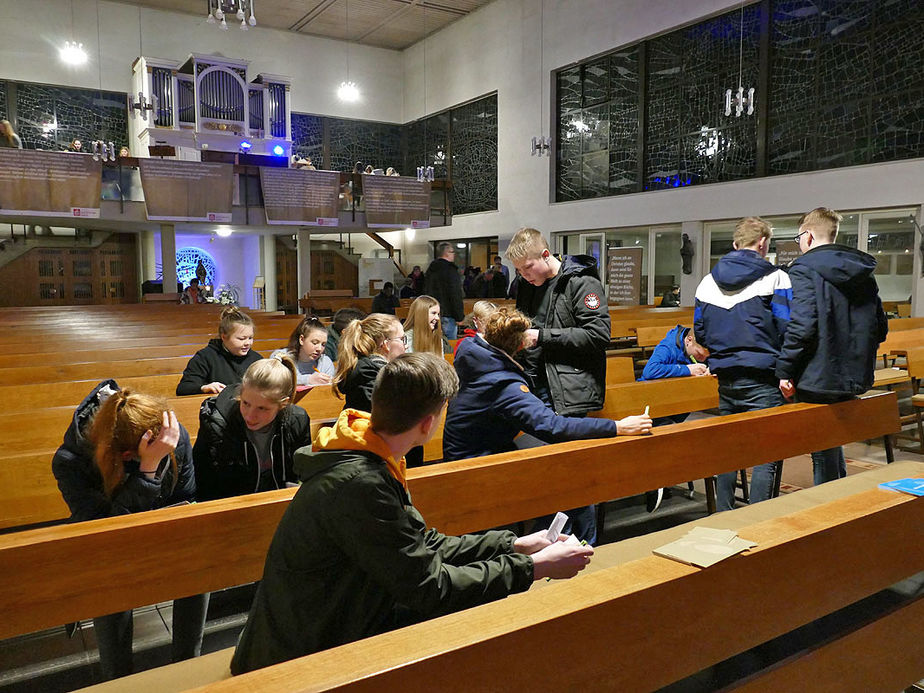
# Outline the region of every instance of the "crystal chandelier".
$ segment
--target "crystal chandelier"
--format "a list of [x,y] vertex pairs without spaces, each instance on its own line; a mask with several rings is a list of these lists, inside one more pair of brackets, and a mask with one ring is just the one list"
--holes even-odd
[[240,26],[241,31],[247,31],[249,27],[257,24],[254,12],[254,0],[207,0],[208,7],[207,22],[213,24],[218,23],[221,29],[227,31],[228,27],[226,19],[229,16],[241,21]]

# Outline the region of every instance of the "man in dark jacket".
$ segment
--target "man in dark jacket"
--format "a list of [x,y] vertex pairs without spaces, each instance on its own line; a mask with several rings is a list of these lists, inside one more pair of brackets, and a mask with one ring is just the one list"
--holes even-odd
[[[694,316],[695,338],[711,353],[706,363],[718,379],[720,413],[731,414],[778,406],[784,403],[774,371],[790,312],[791,288],[788,276],[765,260],[772,235],[770,224],[757,217],[748,217],[738,222],[733,237],[735,250],[722,257],[709,275],[705,277],[696,290]],[[778,485],[782,467],[781,461],[754,466],[749,497],[751,504],[769,499]],[[719,474],[717,485],[717,510],[734,509],[736,472]]]
[[[780,390],[788,400],[796,396],[801,402],[830,403],[851,399],[872,387],[878,345],[885,339],[888,327],[874,276],[876,261],[873,257],[856,249],[835,244],[841,216],[831,209],[817,208],[802,217],[797,238],[803,255],[792,263],[789,270],[793,293],[791,317],[776,369]],[[846,466],[842,447],[812,453],[815,485],[846,476]]]
[[[610,316],[594,258],[582,255],[558,257],[551,254],[547,241],[537,229],[522,228],[513,237],[506,254],[522,278],[518,291],[516,307],[533,321],[533,329],[527,330],[525,345],[517,358],[533,381],[535,394],[559,415],[581,416],[603,407],[605,395],[606,367],[606,350],[610,341]],[[596,517],[593,505],[567,511],[576,535],[590,544],[596,541]]]
[[279,524],[268,552],[263,577],[230,666],[235,675],[364,638],[414,622],[486,603],[526,589],[543,576],[564,578],[573,576],[589,562],[593,549],[574,543],[548,543],[544,531],[519,538],[507,531],[490,531],[480,535],[447,536],[428,528],[411,503],[405,477],[404,454],[414,446],[424,444],[437,428],[448,399],[457,394],[458,378],[443,358],[426,352],[401,355],[381,369],[374,392],[371,415],[347,408],[332,428],[321,430],[314,449],[297,452],[296,469],[303,482]]
[[437,245],[437,258],[432,261],[425,274],[424,293],[436,299],[440,305],[442,330],[445,337],[450,340],[457,339],[457,322],[464,320],[465,315],[464,311],[462,282],[458,267],[453,263],[455,255],[455,249],[452,243],[442,242]]
[[395,309],[400,305],[400,301],[394,294],[394,286],[392,282],[385,282],[380,293],[373,297],[371,308],[371,313],[377,313],[395,315]]

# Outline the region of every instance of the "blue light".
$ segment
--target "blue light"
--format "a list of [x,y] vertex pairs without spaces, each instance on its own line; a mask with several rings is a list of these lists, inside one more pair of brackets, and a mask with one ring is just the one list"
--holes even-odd
[[285,152],[284,148],[280,145],[275,145],[277,146],[274,146],[272,151],[275,156],[283,156]]
[[249,151],[252,148],[253,144],[247,141],[242,141],[240,145],[240,148],[245,151]]

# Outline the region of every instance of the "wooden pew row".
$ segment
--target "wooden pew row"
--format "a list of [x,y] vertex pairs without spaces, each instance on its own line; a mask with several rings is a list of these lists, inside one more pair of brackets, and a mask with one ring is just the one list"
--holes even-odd
[[[659,487],[862,439],[894,432],[898,427],[895,394],[887,393],[829,406],[801,404],[658,428],[648,437],[573,442],[409,470],[409,486],[416,505],[430,525],[450,534],[473,531]],[[248,582],[259,578],[267,545],[294,489],[276,491],[88,522],[0,535],[0,603],[4,603],[5,617],[0,623],[0,639],[72,621]],[[721,454],[685,455],[689,450],[717,451]],[[73,570],[50,570],[53,565],[73,566]],[[104,576],[108,590],[99,590],[100,576]]]
[[[44,363],[66,364],[126,360],[141,358],[190,357],[206,345],[208,340],[197,342],[186,342],[185,335],[181,338],[184,343],[176,343],[170,340],[160,340],[160,344],[144,347],[134,346],[130,347],[112,346],[113,342],[107,342],[94,349],[55,351],[38,354],[32,353],[0,354],[0,369],[37,365]],[[259,338],[254,341],[252,349],[267,357],[273,350],[285,346],[287,340],[280,338],[265,339]]]
[[679,313],[673,313],[669,315],[652,317],[648,316],[635,318],[611,320],[611,339],[617,339],[634,337],[639,328],[668,326],[672,327],[678,324],[692,324],[693,318],[693,309],[691,308]]
[[887,356],[896,351],[900,352],[916,346],[924,346],[924,328],[916,328],[912,329],[894,332],[890,332],[885,339],[879,346],[877,350],[877,355],[882,356]]
[[[204,324],[218,324],[220,312],[178,311],[149,314],[146,310],[134,313],[109,314],[91,313],[54,318],[46,318],[34,320],[0,321],[6,331],[13,333],[36,331],[55,331],[85,328],[89,326],[98,327],[116,327],[122,325],[138,327],[153,323],[171,326],[200,326]],[[250,315],[255,324],[271,326],[281,322],[296,322],[301,318],[279,314],[257,313]]]
[[912,317],[904,317],[902,318],[893,318],[888,320],[888,328],[890,333],[924,328],[924,317],[910,318]]
[[[894,527],[911,525],[915,539],[923,539],[924,503],[876,488],[838,497],[840,489],[826,483],[825,490],[835,499],[789,513],[785,497],[747,508],[761,511],[757,523],[746,522],[757,513],[726,513],[739,534],[758,543],[758,547],[703,570],[651,555],[649,551],[689,529],[692,523],[642,538],[645,550],[633,560],[626,560],[620,543],[599,548],[588,572],[571,580],[535,586],[528,592],[232,678],[226,668],[232,649],[206,656],[212,661],[180,663],[120,681],[136,691],[195,691],[199,693],[234,693],[246,691],[345,691],[438,690],[463,693],[498,690],[498,672],[510,671],[510,662],[529,662],[516,668],[515,683],[527,690],[611,690],[629,693],[658,690],[871,596],[924,569],[924,553],[909,557],[906,543]],[[745,691],[816,690],[901,690],[924,674],[924,630],[919,619],[924,612],[924,598],[906,599],[898,609],[874,614],[866,627],[846,626],[832,639],[756,671],[744,671],[732,688]],[[534,656],[551,642],[564,642],[581,657]],[[688,604],[694,617],[676,617],[677,604]],[[88,689],[100,693],[117,690],[118,681]],[[746,619],[729,618],[732,608],[754,615]],[[924,465],[905,463],[920,475]],[[185,671],[182,682],[170,670]]]
[[635,382],[635,370],[633,358],[625,356],[608,354],[606,364],[606,384],[607,388],[615,384]]

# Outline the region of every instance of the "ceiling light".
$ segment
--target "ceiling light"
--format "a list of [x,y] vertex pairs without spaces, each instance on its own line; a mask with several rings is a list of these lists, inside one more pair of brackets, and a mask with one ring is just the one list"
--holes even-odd
[[232,233],[232,229],[229,227],[224,226],[216,228],[216,234],[221,237],[229,237]]
[[61,60],[67,64],[77,66],[85,64],[88,58],[87,54],[83,47],[82,43],[66,41],[63,47],[59,49],[59,56]]
[[282,156],[286,153],[285,152],[284,148],[280,145],[278,145],[278,144],[274,146],[272,151],[275,156]]
[[341,83],[337,93],[339,99],[348,102],[354,102],[358,100],[360,95],[357,87],[355,83],[351,81],[346,81]]

